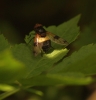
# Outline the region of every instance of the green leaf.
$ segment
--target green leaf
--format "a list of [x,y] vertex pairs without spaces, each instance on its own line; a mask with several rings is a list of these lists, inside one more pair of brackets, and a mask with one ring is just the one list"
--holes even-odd
[[95,71],[96,67],[96,44],[92,45],[94,44],[89,44],[91,45],[83,46],[78,52],[74,52],[71,56],[66,58],[65,60],[64,58],[64,61],[58,65],[53,69],[49,72],[52,73],[65,73],[68,72],[66,73],[70,72],[75,73],[79,72],[77,73],[82,73],[86,76],[87,75],[92,75],[96,74],[96,69]]
[[13,90],[5,92],[1,94],[0,95],[0,100],[4,99],[9,96],[19,91],[21,89],[18,88],[14,88]]
[[63,74],[65,73],[61,73],[59,74],[52,74],[42,75],[36,76],[32,78],[24,80],[21,81],[22,85],[27,88],[33,86],[45,86],[56,85],[60,84],[69,85],[83,85],[88,84],[92,82],[92,78],[90,77],[85,77],[83,74],[79,73],[67,73]]
[[13,86],[6,84],[0,84],[0,91],[11,91],[15,89]]
[[35,67],[34,66],[34,70],[30,70],[28,76],[27,77],[35,76],[41,74],[42,72],[46,72],[46,71],[50,70],[50,69],[53,65],[55,63],[59,60],[64,56],[67,54],[68,50],[67,49],[63,49],[61,50],[55,50],[51,53],[46,55],[43,56],[45,57],[42,57],[39,61],[34,63]]
[[0,82],[3,83],[1,82],[8,83],[14,81],[22,77],[22,74],[23,76],[25,72],[25,68],[23,64],[19,61],[18,61],[15,59],[14,58],[12,55],[10,50],[6,50],[2,52],[0,52]]
[[[28,34],[25,38],[25,42],[26,40],[27,45],[23,44],[17,45],[12,48],[13,53],[16,58],[21,61],[26,65],[29,70],[27,72],[26,78],[27,76],[27,78],[35,76],[41,74],[42,72],[46,72],[46,70],[48,71],[53,65],[55,63],[61,59],[67,54],[68,50],[66,49],[59,49],[58,51],[58,47],[56,43],[56,46],[53,46],[56,48],[52,53],[46,54],[42,57],[40,57],[40,55],[36,57],[34,57],[33,53],[32,55],[33,39],[32,39],[34,36],[34,31],[33,31],[29,33],[29,37]],[[52,33],[55,33],[63,38],[64,36],[64,39],[68,40],[69,44],[70,43],[76,39],[78,35],[79,31],[79,27],[77,27],[77,22],[79,21],[80,15],[77,16],[70,20],[65,23],[62,24],[57,27],[56,26],[52,27],[54,26],[51,26],[45,29],[49,31],[50,30],[52,30]],[[62,48],[64,48],[63,46]],[[58,33],[60,34],[57,34]]]
[[[79,36],[79,39],[76,42],[74,42],[74,44],[73,44],[75,46],[75,48],[79,48],[85,45],[87,45],[92,43],[96,43],[96,36],[95,36],[95,32],[90,28],[90,26],[85,27],[84,30],[82,32],[80,32],[80,36]],[[92,27],[92,26],[91,27]]]
[[27,78],[30,77],[41,74],[42,72],[47,70],[51,68],[49,67],[52,67],[55,62],[56,62],[65,55],[67,54],[68,50],[67,49],[55,50],[51,53],[49,54],[45,54],[42,58],[41,56],[37,57],[35,57],[32,55],[32,51],[30,50],[26,44],[18,44],[20,45],[15,45],[12,49],[13,54],[15,58],[24,63],[25,65],[28,69],[27,71],[26,69],[26,74],[25,74]]
[[27,74],[28,74],[30,70],[34,70],[34,69],[36,66],[39,60],[38,58],[37,60],[33,57],[32,52],[28,47],[26,44],[20,44],[18,45],[14,45],[16,46],[12,47],[12,52],[15,58],[19,60],[20,61],[25,64],[25,65],[28,70],[26,70],[25,76],[27,76]]
[[0,34],[0,51],[2,51],[10,47],[9,43],[7,41],[4,37],[3,34]]
[[43,92],[32,88],[26,88],[28,89],[24,89],[27,91],[33,94],[33,93],[40,96],[43,96],[45,94]]
[[15,58],[24,63],[27,68],[28,66],[29,70],[31,67],[31,70],[34,66],[34,64],[33,64],[35,60],[31,58],[34,58],[32,56],[32,52],[28,47],[27,45],[22,43],[23,44],[16,45],[11,48],[13,49],[11,49],[13,54]]

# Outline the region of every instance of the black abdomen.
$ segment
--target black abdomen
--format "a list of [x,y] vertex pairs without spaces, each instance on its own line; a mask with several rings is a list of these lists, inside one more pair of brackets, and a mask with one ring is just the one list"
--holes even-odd
[[46,53],[51,47],[51,41],[49,40],[47,40],[43,42],[42,50]]

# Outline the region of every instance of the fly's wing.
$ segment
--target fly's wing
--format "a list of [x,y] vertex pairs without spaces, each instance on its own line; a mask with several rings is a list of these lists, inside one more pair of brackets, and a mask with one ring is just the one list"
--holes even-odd
[[42,44],[38,42],[39,38],[39,36],[40,35],[36,34],[34,39],[33,52],[34,56],[36,56],[41,53],[41,49],[42,45],[41,47]]
[[69,43],[65,40],[58,36],[50,32],[46,32],[47,36],[51,39],[50,40],[58,44],[67,46]]

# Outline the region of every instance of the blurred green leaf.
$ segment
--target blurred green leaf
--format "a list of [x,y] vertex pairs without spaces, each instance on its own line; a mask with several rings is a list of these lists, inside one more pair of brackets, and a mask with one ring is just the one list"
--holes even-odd
[[45,94],[43,92],[32,88],[29,88],[25,89],[25,90],[31,93],[34,93],[40,96],[43,96]]
[[11,91],[15,89],[13,86],[5,84],[0,84],[0,91]]
[[21,84],[22,82],[22,86],[23,85],[28,88],[28,87],[35,86],[45,86],[56,85],[60,84],[69,85],[83,85],[88,84],[92,82],[92,78],[90,77],[86,77],[81,73],[67,73],[63,74],[65,73],[61,73],[59,74],[53,74],[41,75],[30,78],[31,79],[22,80]]
[[0,34],[0,51],[2,51],[10,47],[9,43],[8,42],[4,37],[3,34]]
[[0,99],[2,100],[11,95],[19,91],[21,89],[18,88],[14,88],[13,90],[5,92],[1,94],[0,95]]
[[24,75],[25,69],[24,65],[19,61],[18,61],[15,59],[14,58],[11,53],[10,50],[7,50],[0,52],[0,80],[1,84],[3,82],[9,83],[8,82],[14,81],[23,76],[21,75]]

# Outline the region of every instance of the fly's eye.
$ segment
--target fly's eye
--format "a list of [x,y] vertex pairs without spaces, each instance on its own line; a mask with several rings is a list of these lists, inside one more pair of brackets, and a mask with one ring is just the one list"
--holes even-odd
[[45,33],[46,32],[44,28],[40,27],[36,30],[40,33]]

